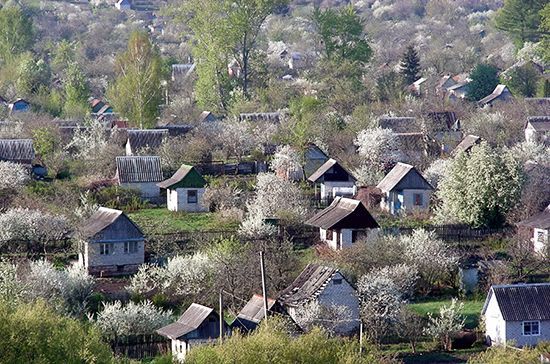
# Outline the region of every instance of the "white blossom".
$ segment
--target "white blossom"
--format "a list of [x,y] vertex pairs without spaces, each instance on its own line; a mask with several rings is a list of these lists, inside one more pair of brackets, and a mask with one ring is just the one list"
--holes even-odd
[[416,283],[419,277],[416,266],[403,263],[391,266],[387,266],[380,268],[376,268],[372,270],[367,274],[361,277],[360,281],[363,285],[366,282],[374,281],[380,277],[392,281],[402,298],[408,298],[413,295]]
[[340,305],[321,305],[318,301],[314,300],[301,305],[296,308],[296,322],[303,330],[308,331],[315,327],[321,327],[329,332],[333,333],[337,330],[338,326],[347,326],[353,319],[351,312],[348,307]]
[[463,329],[465,320],[464,319],[460,312],[463,308],[463,303],[457,304],[457,300],[453,298],[450,305],[445,305],[441,307],[438,316],[434,316],[430,313],[428,313],[428,317],[429,321],[428,325],[424,330],[424,334],[428,335],[441,342],[445,350],[451,350],[451,340]]
[[70,230],[69,222],[64,216],[51,214],[43,211],[20,208],[13,208],[0,215],[0,244],[12,240],[39,242],[45,243],[51,241],[62,239],[67,235]]
[[303,172],[301,159],[299,155],[295,149],[288,145],[279,146],[270,163],[270,167],[272,171],[285,178],[289,180],[298,180],[303,178]]
[[450,164],[450,160],[446,159],[437,159],[431,163],[429,167],[423,172],[423,175],[430,184],[436,189],[440,180],[446,175],[448,169]]
[[550,160],[550,147],[546,146],[541,143],[537,143],[530,141],[524,141],[517,144],[510,148],[505,149],[505,153],[509,153],[510,157],[517,161],[518,163],[523,164],[529,161],[537,163],[544,163]]
[[381,170],[389,164],[399,161],[401,155],[399,141],[397,136],[391,129],[377,128],[365,129],[358,133],[354,143],[358,148],[358,152],[362,159],[362,164],[372,169]]
[[30,179],[29,173],[25,167],[19,164],[14,163],[5,161],[0,161],[0,190],[5,189],[13,189],[17,190],[25,186],[25,185]]
[[73,151],[76,158],[87,160],[92,160],[98,157],[108,145],[108,136],[104,127],[100,122],[95,120],[90,122],[89,128],[83,129],[76,129],[72,139],[65,148],[66,150]]

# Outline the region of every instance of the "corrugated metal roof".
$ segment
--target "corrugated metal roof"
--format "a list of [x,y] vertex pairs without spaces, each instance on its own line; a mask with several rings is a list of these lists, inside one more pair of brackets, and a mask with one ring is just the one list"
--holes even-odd
[[325,266],[314,264],[309,264],[296,279],[292,283],[289,287],[282,291],[278,300],[285,305],[292,306],[300,305],[317,297],[331,280],[332,276],[338,272],[337,269]]
[[550,116],[532,116],[527,118],[527,124],[530,124],[534,130],[539,131],[550,131]]
[[141,129],[135,130],[129,129],[131,130],[127,130],[128,138],[128,142],[133,152],[147,147],[155,149],[159,148],[163,142],[168,136],[168,129]]
[[215,313],[213,309],[193,302],[190,307],[185,311],[179,319],[175,322],[157,330],[157,333],[171,339],[177,339],[197,329],[211,313]]
[[14,162],[25,161],[32,161],[35,156],[32,139],[0,139],[0,160],[10,161]]
[[173,176],[157,184],[161,188],[168,188],[183,181],[188,177],[189,177],[190,182],[186,187],[203,188],[206,184],[206,182],[193,166],[183,164],[176,172],[175,172]]
[[399,162],[379,183],[376,187],[385,192],[389,192],[411,171],[415,168],[411,165]]
[[541,283],[537,284],[524,284],[502,285],[492,286],[481,314],[485,314],[489,302],[493,295],[496,299],[501,313],[505,321],[547,320],[550,320],[550,283]]
[[379,125],[381,128],[390,129],[395,132],[398,133],[419,132],[421,129],[419,124],[417,123],[416,118],[412,117],[396,117],[384,116],[379,118]]
[[94,236],[116,221],[123,213],[122,211],[108,208],[104,207],[100,207],[92,216],[85,221],[81,230],[83,237],[90,237]]
[[541,212],[522,221],[518,223],[518,225],[531,228],[550,229],[550,205]]
[[461,152],[467,152],[475,145],[479,144],[482,140],[479,136],[473,135],[467,135],[455,148],[452,152],[451,155],[456,155]]
[[[237,319],[244,319],[255,323],[259,323],[264,317],[264,300],[262,295],[254,294],[252,297],[238,314]],[[272,298],[268,298],[268,311],[275,305],[276,301]]]
[[156,156],[120,156],[116,158],[117,172],[117,176],[120,183],[130,183],[153,182],[159,182],[163,180],[163,177],[161,168],[160,157]]
[[368,211],[361,201],[349,198],[337,197],[329,206],[305,222],[306,224],[324,229],[339,228],[365,229],[372,228],[378,228],[379,225]]
[[493,92],[485,97],[478,101],[478,104],[483,105],[491,103],[493,101],[503,95],[507,93],[511,95],[510,91],[509,90],[506,85],[498,84],[495,88]]

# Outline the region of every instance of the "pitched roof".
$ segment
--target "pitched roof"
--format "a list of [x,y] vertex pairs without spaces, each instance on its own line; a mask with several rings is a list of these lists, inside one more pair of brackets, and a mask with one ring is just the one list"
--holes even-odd
[[206,182],[203,177],[199,174],[193,166],[183,164],[172,176],[156,185],[162,188],[169,188],[177,184],[181,187],[201,188],[205,186]]
[[473,146],[478,144],[482,141],[481,137],[474,135],[467,135],[455,148],[451,153],[452,155],[456,155],[461,152],[469,152],[469,151]]
[[379,125],[381,128],[390,129],[397,133],[402,133],[417,132],[421,129],[416,120],[416,118],[412,117],[396,117],[384,116],[379,118]]
[[239,120],[242,121],[260,121],[273,122],[277,123],[280,122],[281,114],[278,112],[265,112],[263,113],[243,113],[239,114]]
[[526,284],[496,285],[491,287],[481,314],[485,314],[489,302],[493,295],[494,295],[501,313],[505,321],[545,320],[550,320],[550,283],[541,283],[537,284]]
[[[254,294],[239,313],[236,319],[242,319],[256,323],[259,323],[264,317],[264,300],[262,295]],[[276,304],[276,300],[269,298],[267,300],[268,311]]]
[[321,211],[307,221],[306,224],[324,229],[339,228],[354,228],[358,229],[375,228],[379,228],[378,224],[360,200],[341,197],[336,197],[330,206]]
[[388,192],[394,189],[411,171],[416,173],[425,183],[429,189],[433,189],[431,186],[417,170],[414,166],[407,164],[399,162],[394,167],[379,183],[376,187],[384,192]]
[[160,147],[163,142],[168,136],[168,129],[131,129],[127,131],[128,135],[128,142],[134,151],[147,147],[156,149]]
[[481,105],[489,104],[490,103],[504,94],[508,93],[510,96],[511,94],[509,90],[506,85],[500,84],[495,87],[495,88],[493,92],[480,100],[477,102]]
[[116,157],[117,175],[120,183],[158,182],[162,181],[163,177],[161,168],[160,157],[156,156],[121,156]]
[[519,226],[527,227],[529,228],[550,229],[550,205],[548,205],[543,211],[528,218],[518,223]]
[[287,288],[282,291],[278,300],[285,305],[294,306],[313,300],[321,293],[330,281],[334,274],[338,273],[338,270],[334,268],[316,264],[309,264],[292,283]]
[[337,166],[341,168],[344,172],[348,174],[351,179],[355,180],[355,177],[344,168],[334,159],[330,158],[308,177],[308,181],[315,182],[321,178],[327,171],[333,167]]
[[550,116],[532,116],[528,118],[525,126],[527,127],[527,125],[531,125],[534,130],[539,131],[550,131]]
[[[87,238],[92,237],[102,231],[106,228],[111,225],[120,217],[126,215],[122,212],[124,211],[104,207],[100,207],[95,213],[84,222],[80,231],[83,237]],[[135,226],[138,231],[142,234],[141,230],[132,220],[128,218],[129,221]]]
[[213,309],[193,302],[190,307],[185,311],[179,319],[175,322],[157,330],[157,333],[171,339],[177,339],[197,329],[211,313],[215,313]]
[[35,158],[35,154],[32,139],[0,139],[0,160],[13,161],[29,161]]

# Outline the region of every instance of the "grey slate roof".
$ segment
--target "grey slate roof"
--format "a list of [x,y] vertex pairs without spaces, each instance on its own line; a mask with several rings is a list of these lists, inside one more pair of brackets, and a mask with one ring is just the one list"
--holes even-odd
[[15,162],[32,161],[35,156],[32,139],[0,139],[0,160],[10,161]]
[[419,132],[421,129],[419,124],[417,123],[416,118],[412,117],[396,117],[384,116],[379,118],[379,125],[381,128],[390,129],[396,133],[402,133]]
[[[99,233],[112,224],[119,218],[124,215],[123,211],[104,207],[100,207],[94,214],[85,221],[81,229],[81,233],[84,238],[92,237]],[[136,228],[143,235],[140,228],[128,218],[127,218]]]
[[129,129],[131,130],[127,130],[128,137],[128,141],[133,151],[136,151],[143,148],[147,147],[155,149],[160,147],[163,142],[168,136],[168,129],[139,129],[135,130]]
[[506,85],[498,84],[495,88],[493,92],[485,97],[478,101],[478,104],[483,105],[490,104],[491,102],[504,95],[506,96],[507,95],[511,96],[511,94],[509,90]]
[[518,225],[530,228],[550,229],[550,204],[543,211],[528,218],[518,223]]
[[541,283],[539,284],[526,284],[498,285],[492,286],[490,290],[481,314],[485,314],[489,302],[494,294],[501,313],[505,321],[547,320],[550,320],[550,283]]
[[473,146],[478,144],[482,141],[481,137],[474,135],[467,135],[455,148],[452,152],[451,155],[456,155],[461,152],[469,152],[469,151]]
[[315,299],[324,289],[330,281],[334,274],[335,274],[339,271],[335,268],[314,264],[309,264],[301,273],[291,284],[291,285],[281,292],[280,296],[278,299],[283,305],[295,306]]
[[157,330],[157,333],[171,339],[177,339],[199,328],[199,327],[210,314],[214,312],[213,309],[193,302],[190,307],[185,311],[179,319],[175,322]]
[[351,178],[351,179],[355,180],[355,177],[346,170],[334,159],[330,158],[308,177],[308,181],[315,182],[325,174],[328,170],[336,165],[339,165]]
[[539,131],[550,131],[550,116],[530,116],[532,117],[528,117],[526,125],[531,125],[534,130]]
[[281,114],[278,112],[266,112],[262,113],[241,113],[239,116],[239,120],[242,121],[261,121],[278,123],[280,122]]
[[392,190],[411,172],[416,173],[422,178],[429,189],[433,189],[430,185],[418,171],[411,165],[399,162],[394,167],[378,184],[377,187],[384,192],[388,192]]
[[116,158],[117,172],[117,176],[120,183],[130,183],[153,182],[159,182],[163,180],[163,177],[161,168],[160,157],[156,156],[120,156]]
[[[259,323],[264,317],[264,300],[262,295],[254,294],[239,313],[236,319],[242,319],[256,323]],[[267,299],[268,305],[268,311],[276,304],[276,300],[269,298]]]
[[328,207],[318,213],[307,221],[306,224],[324,229],[339,228],[353,228],[357,229],[378,228],[378,224],[360,200],[351,199],[349,198],[337,197]]

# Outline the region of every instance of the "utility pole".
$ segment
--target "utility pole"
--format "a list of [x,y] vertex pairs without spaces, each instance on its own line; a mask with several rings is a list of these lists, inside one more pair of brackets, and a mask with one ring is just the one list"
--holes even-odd
[[360,330],[359,334],[360,334],[359,340],[360,350],[360,354],[362,354],[363,350],[363,323],[361,319],[360,320]]
[[223,320],[224,322],[223,313],[223,290],[220,290],[219,293],[219,339],[221,344],[223,341]]
[[267,325],[268,315],[268,304],[267,293],[266,284],[265,269],[264,256],[264,252],[262,251],[259,253],[260,257],[261,274],[262,282],[262,289],[264,305],[264,319]]

